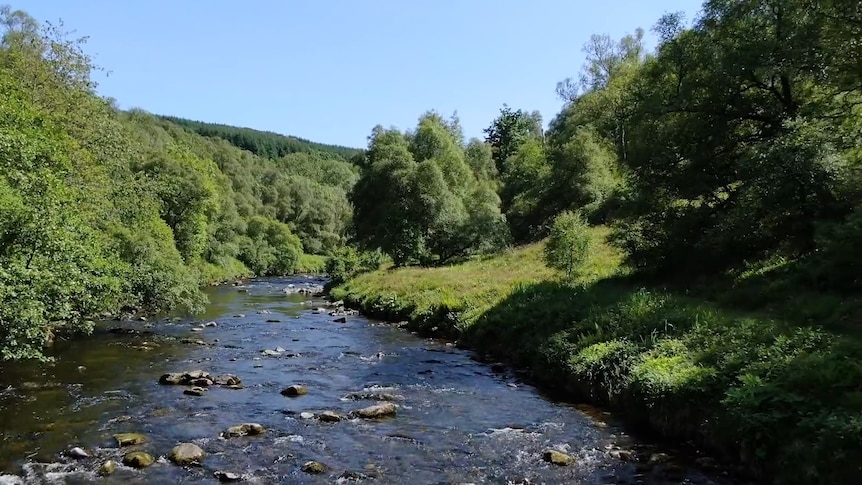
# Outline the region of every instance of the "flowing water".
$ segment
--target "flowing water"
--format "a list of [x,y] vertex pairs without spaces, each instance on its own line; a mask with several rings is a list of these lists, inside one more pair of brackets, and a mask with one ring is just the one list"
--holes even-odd
[[[667,458],[654,447],[633,439],[599,412],[585,413],[570,405],[552,402],[509,371],[474,361],[471,353],[354,315],[339,324],[327,313],[314,310],[327,304],[322,300],[283,292],[284,287],[323,281],[300,277],[255,280],[240,288],[225,286],[208,289],[211,303],[203,316],[154,322],[101,322],[94,336],[58,344],[52,364],[19,363],[0,366],[0,474],[18,475],[24,483],[216,483],[215,470],[241,474],[247,483],[501,484],[626,483],[671,483],[726,484],[720,473],[706,474],[681,462],[646,467],[642,462]],[[215,374],[234,374],[242,378],[242,390],[213,386],[201,397],[184,394],[185,385],[159,385],[160,375],[199,369]],[[332,423],[308,417],[329,409],[343,415],[376,403],[373,395],[383,393],[399,405],[396,416],[377,420],[348,419]],[[196,443],[207,453],[199,466],[180,467],[164,459],[179,442]],[[244,423],[259,423],[267,429],[263,435],[225,439],[219,436],[227,427]],[[129,450],[147,451],[157,462],[141,471],[118,464]],[[123,432],[143,433],[147,443],[119,449],[111,436]],[[542,460],[548,449],[562,450],[575,458],[573,466],[557,466]],[[292,384],[306,385],[308,394],[285,398],[279,391]],[[96,472],[105,460],[118,461],[116,473],[102,478]],[[326,467],[322,474],[303,473],[302,464],[314,459]],[[83,447],[89,458],[69,457],[71,447]],[[119,334],[111,327],[143,331],[139,334]],[[281,350],[277,356],[261,354],[266,350]],[[190,343],[182,339],[202,340],[209,345]],[[218,326],[202,327],[213,320]],[[14,483],[10,475],[0,480]]]

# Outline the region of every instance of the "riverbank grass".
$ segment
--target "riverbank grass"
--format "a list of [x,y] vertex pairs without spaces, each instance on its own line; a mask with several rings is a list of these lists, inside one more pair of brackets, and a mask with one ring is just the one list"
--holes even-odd
[[620,267],[621,255],[605,243],[606,229],[594,229],[595,248],[578,281],[566,284],[542,262],[543,243],[516,249],[497,257],[472,261],[453,267],[386,269],[358,276],[333,290],[333,296],[382,319],[409,322],[409,326],[424,333],[457,339],[460,344],[532,372],[535,379],[549,389],[565,392],[571,399],[585,399],[617,409],[634,424],[645,426],[666,438],[680,442],[690,442],[714,456],[741,465],[748,473],[789,483],[843,483],[862,476],[862,346],[859,339],[824,324],[804,324],[792,318],[775,318],[721,306],[717,286],[708,299],[632,282]]
[[297,274],[321,274],[325,273],[325,270],[327,258],[325,256],[308,254],[302,253],[297,262],[294,272]]

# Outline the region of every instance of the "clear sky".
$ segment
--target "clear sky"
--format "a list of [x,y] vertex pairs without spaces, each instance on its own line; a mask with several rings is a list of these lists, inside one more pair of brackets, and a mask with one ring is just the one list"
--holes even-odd
[[685,11],[689,20],[700,10],[701,0],[306,0],[194,0],[6,0],[13,8],[22,9],[40,21],[62,19],[66,28],[90,37],[86,49],[99,65],[111,71],[107,79],[98,74],[100,94],[116,98],[121,108],[142,108],[150,112],[267,130],[327,143],[363,147],[374,124],[412,128],[423,111],[435,109],[446,117],[457,110],[467,137],[480,136],[505,102],[514,109],[539,110],[547,123],[562,106],[555,93],[556,82],[578,73],[583,60],[581,48],[593,33],[606,33],[618,38],[640,26],[647,31],[664,12]]

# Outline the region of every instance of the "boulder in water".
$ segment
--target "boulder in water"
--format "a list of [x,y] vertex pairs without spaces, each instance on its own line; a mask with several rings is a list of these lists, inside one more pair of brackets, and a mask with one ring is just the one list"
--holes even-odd
[[98,475],[102,476],[106,476],[110,475],[114,473],[116,469],[116,465],[114,461],[108,460],[103,463],[100,467],[98,471]]
[[89,454],[81,447],[72,447],[67,453],[70,457],[78,459],[89,458]]
[[294,397],[301,396],[307,394],[308,390],[306,386],[300,385],[291,385],[281,391],[281,394],[288,397]]
[[560,466],[567,466],[573,464],[575,460],[572,456],[555,450],[546,450],[543,455],[543,460],[550,463]]
[[123,458],[122,461],[124,465],[134,468],[139,468],[137,469],[145,468],[153,464],[155,460],[150,454],[140,451],[127,453]]
[[242,475],[235,473],[231,472],[219,471],[215,471],[214,475],[216,479],[223,483],[228,483],[241,481],[243,479]]
[[380,418],[395,415],[397,411],[397,406],[390,402],[384,402],[357,410],[352,413],[354,416],[366,419]]
[[319,462],[315,461],[308,461],[303,464],[301,468],[303,472],[311,474],[317,474],[324,473],[325,469],[324,465]]
[[147,439],[145,435],[138,433],[121,433],[113,435],[119,447],[138,445],[146,443]]
[[353,392],[342,397],[342,400],[366,400],[389,401],[395,401],[403,399],[403,396],[382,392]]
[[322,422],[338,422],[344,419],[340,415],[332,411],[324,411],[318,415],[318,419]]
[[231,374],[222,375],[216,376],[213,380],[214,384],[225,386],[233,386],[241,384],[241,380],[238,376]]
[[240,425],[230,427],[222,434],[226,438],[248,436],[253,436],[262,434],[265,432],[265,428],[261,425],[256,423],[245,423]]
[[180,373],[169,373],[161,376],[158,383],[165,385],[178,385],[183,383],[184,378],[184,374]]
[[169,459],[176,464],[181,466],[192,465],[199,465],[205,454],[203,450],[197,445],[190,443],[181,443],[172,449],[169,455]]
[[198,397],[202,396],[207,392],[207,388],[201,387],[196,386],[183,391],[184,394]]

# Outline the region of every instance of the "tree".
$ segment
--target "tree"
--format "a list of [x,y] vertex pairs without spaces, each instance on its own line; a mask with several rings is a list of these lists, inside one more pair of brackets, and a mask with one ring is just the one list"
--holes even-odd
[[592,242],[588,224],[580,212],[564,211],[555,217],[545,248],[545,257],[546,263],[549,267],[563,271],[568,280],[574,279],[578,274],[584,263],[588,260]]
[[645,51],[643,44],[644,30],[639,28],[633,34],[625,36],[618,42],[613,41],[609,35],[604,34],[600,35],[596,34],[592,35],[589,41],[583,46],[582,50],[586,55],[586,62],[577,81],[569,78],[557,84],[557,95],[566,102],[572,102],[585,93],[600,90],[608,86],[611,80],[627,63],[638,62],[642,61]]
[[632,110],[626,120],[628,139],[625,163],[632,172],[638,196],[630,208],[634,214],[618,231],[636,266],[657,269],[678,268],[716,270],[744,259],[758,257],[780,246],[794,254],[812,249],[815,221],[843,216],[849,208],[836,197],[836,182],[843,150],[853,145],[856,138],[842,127],[849,113],[839,109],[834,96],[815,83],[832,68],[823,62],[826,58],[815,54],[824,46],[819,17],[806,12],[807,2],[785,1],[736,2],[728,0],[707,1],[702,18],[692,29],[681,30],[671,21],[659,27],[670,36],[644,66],[632,86]]
[[357,240],[365,249],[381,249],[392,257],[394,264],[401,265],[416,262],[423,264],[442,264],[454,258],[480,251],[489,251],[501,245],[500,229],[506,226],[499,209],[499,201],[489,181],[477,177],[477,173],[487,173],[488,167],[482,167],[482,148],[473,143],[469,156],[457,123],[444,120],[433,111],[421,115],[415,132],[402,133],[377,127],[372,131],[368,151],[368,163],[355,187],[351,199],[354,205],[354,223]]
[[493,158],[498,172],[503,174],[508,158],[514,154],[522,143],[531,138],[542,138],[543,134],[541,115],[537,112],[529,113],[522,110],[512,111],[505,103],[498,117],[484,131],[486,138],[486,142],[491,146]]

